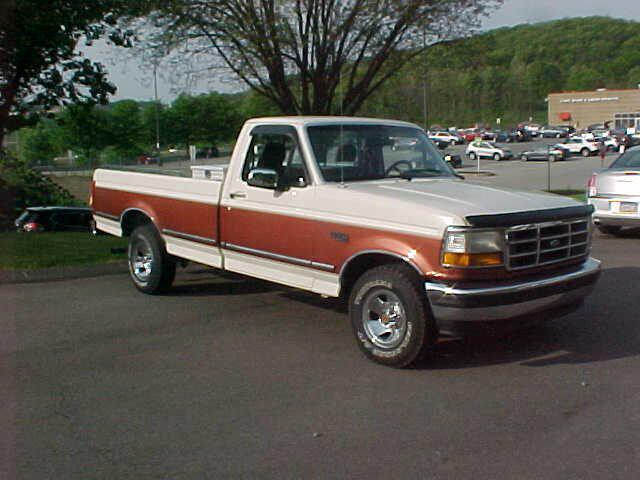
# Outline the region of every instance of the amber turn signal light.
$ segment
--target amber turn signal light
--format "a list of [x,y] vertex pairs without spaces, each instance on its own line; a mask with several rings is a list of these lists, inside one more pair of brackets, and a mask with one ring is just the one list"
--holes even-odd
[[443,260],[444,264],[451,267],[485,267],[502,265],[503,261],[501,252],[491,253],[470,254],[466,253],[457,253],[445,252]]

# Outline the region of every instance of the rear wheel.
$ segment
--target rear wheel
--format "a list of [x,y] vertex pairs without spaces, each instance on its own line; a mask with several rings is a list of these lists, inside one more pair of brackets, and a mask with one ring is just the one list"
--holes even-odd
[[349,312],[352,328],[360,348],[367,357],[381,364],[398,368],[408,366],[418,359],[420,355],[436,338],[436,328],[427,301],[416,274],[406,265],[384,265],[369,270],[358,279],[351,292],[349,303]]
[[601,233],[609,235],[616,235],[620,232],[622,227],[613,225],[598,225],[597,227]]
[[551,162],[555,162],[556,160],[556,159],[555,155],[550,155],[549,157],[549,161]]
[[584,157],[589,157],[591,152],[590,151],[588,148],[583,148],[581,151],[581,155]]
[[529,159],[527,155],[523,154],[522,156],[521,154],[521,160],[526,161],[530,160]]
[[135,228],[131,235],[128,250],[129,269],[131,278],[136,288],[144,293],[155,294],[167,291],[170,287],[175,277],[176,269],[176,260],[167,253],[163,242],[155,227],[149,223]]
[[500,161],[502,158],[500,154],[499,153],[495,153],[493,156],[493,159],[496,161]]
[[470,152],[469,155],[470,160],[474,160],[476,159],[476,155],[475,152]]

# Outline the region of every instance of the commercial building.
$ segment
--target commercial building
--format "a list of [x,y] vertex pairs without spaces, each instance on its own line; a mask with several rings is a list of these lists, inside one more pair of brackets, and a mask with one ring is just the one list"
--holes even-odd
[[554,93],[548,95],[548,125],[571,125],[579,129],[595,124],[607,124],[611,128],[640,128],[640,88],[635,89],[621,89],[617,90],[601,89],[594,91],[589,91]]

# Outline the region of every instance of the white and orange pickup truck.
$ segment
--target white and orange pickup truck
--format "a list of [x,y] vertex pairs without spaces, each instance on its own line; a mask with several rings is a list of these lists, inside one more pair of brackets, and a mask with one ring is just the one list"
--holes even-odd
[[191,178],[101,169],[94,173],[91,203],[97,229],[118,236],[129,236],[128,258],[132,282],[140,291],[151,294],[165,291],[172,285],[178,261],[186,260],[314,292],[323,296],[348,298],[350,319],[357,342],[368,358],[397,368],[409,365],[442,334],[469,334],[476,326],[509,327],[549,319],[577,308],[594,286],[600,273],[600,262],[590,257],[593,207],[550,194],[515,191],[471,184],[452,171],[420,127],[406,122],[343,117],[280,117],[249,120],[242,129],[228,165],[197,169]]

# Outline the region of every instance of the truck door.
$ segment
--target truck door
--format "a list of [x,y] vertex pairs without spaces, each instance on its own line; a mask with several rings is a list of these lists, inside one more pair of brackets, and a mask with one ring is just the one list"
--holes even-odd
[[[305,206],[312,202],[313,190],[307,168],[300,148],[296,130],[290,126],[277,125],[269,126],[261,125],[254,128],[243,158],[237,160],[232,167],[222,198],[221,219],[221,231],[222,246],[225,251],[225,268],[263,278],[276,280],[290,285],[309,288],[312,283],[311,267],[313,232],[313,221],[303,215]],[[277,185],[270,184],[276,175]]]

